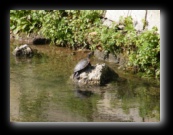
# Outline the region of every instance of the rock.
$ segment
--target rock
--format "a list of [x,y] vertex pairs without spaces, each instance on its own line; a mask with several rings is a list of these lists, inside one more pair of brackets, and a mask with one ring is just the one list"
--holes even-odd
[[97,56],[95,57],[101,60],[104,60],[110,62],[112,62],[118,64],[119,62],[119,57],[116,56],[111,53],[107,54],[105,51],[95,50],[94,52],[94,56]]
[[121,30],[123,30],[125,26],[123,25],[118,25],[118,29]]
[[114,55],[111,53],[105,53],[105,51],[103,51],[95,50],[94,55],[95,57],[101,60],[102,60],[113,63],[117,64],[118,68],[118,69],[122,69],[125,70],[126,68],[126,66],[128,62],[128,57],[122,54],[123,53],[118,53],[115,55]]
[[113,21],[106,18],[103,18],[102,21],[103,25],[110,27],[112,27],[112,23]]
[[43,38],[35,38],[34,40],[33,38],[33,43],[34,45],[38,45],[49,44],[51,41],[49,39]]
[[74,82],[78,84],[79,86],[88,85],[104,85],[109,82],[114,80],[114,81],[118,79],[118,77],[119,77],[117,73],[114,73],[116,72],[104,63],[102,64],[96,64],[96,66],[91,66],[91,68],[88,68],[81,73],[80,72],[79,79],[74,79]]
[[19,57],[24,57],[22,56],[28,57],[32,57],[33,56],[33,52],[31,48],[26,44],[23,45],[22,45],[19,47],[17,46],[12,53],[13,53],[14,56]]

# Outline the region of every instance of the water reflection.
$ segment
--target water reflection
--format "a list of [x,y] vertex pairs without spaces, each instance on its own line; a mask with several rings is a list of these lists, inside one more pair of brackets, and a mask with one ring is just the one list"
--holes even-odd
[[92,96],[93,94],[93,92],[91,91],[85,90],[81,90],[77,89],[76,91],[75,89],[75,96],[81,98],[81,99],[86,98],[88,98]]
[[[159,94],[159,89],[156,87],[149,87],[144,85],[133,83],[135,82],[130,81],[125,85],[121,85],[116,87],[116,91],[112,90],[108,92],[107,90],[104,94],[104,96],[98,103],[98,108],[99,116],[103,119],[107,119],[111,121],[115,121],[122,122],[126,121],[131,122],[142,122],[149,121],[155,122],[159,121],[160,117],[160,110],[159,105],[160,101]],[[154,89],[155,93],[154,96],[152,90]]]
[[[31,59],[17,59],[10,55],[10,121],[29,122],[143,122],[147,121],[152,122],[156,122],[160,121],[160,86],[149,81],[141,80],[130,75],[117,73],[128,80],[121,82],[113,82],[103,87],[98,86],[96,87],[90,87],[82,89],[75,86],[69,82],[69,77],[73,72],[73,68],[80,59],[86,55],[85,53],[78,53],[74,56],[67,54],[71,54],[71,50],[60,48],[56,48],[48,46],[42,46],[34,47],[42,52],[38,57],[34,57]],[[98,63],[95,58],[93,63]]]

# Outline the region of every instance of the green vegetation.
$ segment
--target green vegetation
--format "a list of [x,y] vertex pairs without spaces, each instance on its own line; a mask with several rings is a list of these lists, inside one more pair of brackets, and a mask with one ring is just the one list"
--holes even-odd
[[87,44],[85,40],[87,35],[85,35],[93,30],[93,28],[98,26],[102,23],[101,22],[100,18],[103,12],[102,10],[98,11],[92,10],[93,11],[83,10],[53,10],[23,10],[11,10],[10,13],[10,28],[14,33],[15,34],[22,32],[29,34],[33,32],[35,32],[40,35],[42,35],[46,37],[51,39],[52,43],[55,44],[64,46],[73,47],[77,48]]
[[[103,10],[10,10],[10,30],[15,34],[24,33],[28,34],[32,33],[36,33],[45,37],[51,39],[51,43],[56,45],[69,47],[74,49],[83,48],[88,48],[93,50],[97,48],[110,52],[114,54],[121,53],[129,59],[129,60],[126,66],[128,70],[129,69],[135,68],[137,72],[144,73],[143,76],[153,76],[160,79],[160,36],[157,32],[157,28],[155,27],[151,30],[140,32],[136,31],[134,27],[132,18],[130,16],[125,18],[121,17],[119,24],[113,23],[111,27],[103,26],[101,19],[104,12]],[[123,25],[124,27],[123,29],[119,29],[119,25]]]

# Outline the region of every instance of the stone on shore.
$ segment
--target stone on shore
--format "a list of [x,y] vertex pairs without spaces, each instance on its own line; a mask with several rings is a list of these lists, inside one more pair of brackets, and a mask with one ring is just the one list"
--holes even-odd
[[20,46],[19,47],[17,46],[12,53],[13,53],[14,56],[19,57],[24,57],[22,56],[28,57],[32,57],[33,56],[33,52],[31,48],[26,44]]
[[75,83],[76,83],[80,86],[85,85],[106,85],[104,84],[111,82],[109,81],[114,81],[118,79],[119,76],[118,75],[116,72],[104,63],[102,64],[97,64],[94,66],[90,66],[92,67],[88,68],[81,73],[80,72],[79,79],[73,79]]

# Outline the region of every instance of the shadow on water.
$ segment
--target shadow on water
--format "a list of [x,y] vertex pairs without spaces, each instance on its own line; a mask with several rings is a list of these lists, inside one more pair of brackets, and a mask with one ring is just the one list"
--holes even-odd
[[[119,75],[127,79],[127,81],[119,82],[113,82],[103,87],[97,86],[93,87],[79,88],[70,82],[70,77],[73,72],[73,68],[80,59],[85,57],[87,53],[79,52],[74,56],[71,50],[63,48],[51,46],[36,46],[30,45],[32,48],[37,49],[39,54],[30,59],[18,59],[11,55],[10,58],[10,121],[13,122],[160,122],[160,84],[153,82],[141,79],[129,74],[122,73],[110,64],[111,67],[116,70]],[[93,58],[90,63],[103,62]],[[10,48],[11,53],[15,45],[11,43]]]
[[88,90],[83,91],[79,89],[78,89],[76,90],[75,91],[75,96],[78,97],[82,99],[91,97],[93,94],[93,92],[91,91],[86,91]]

